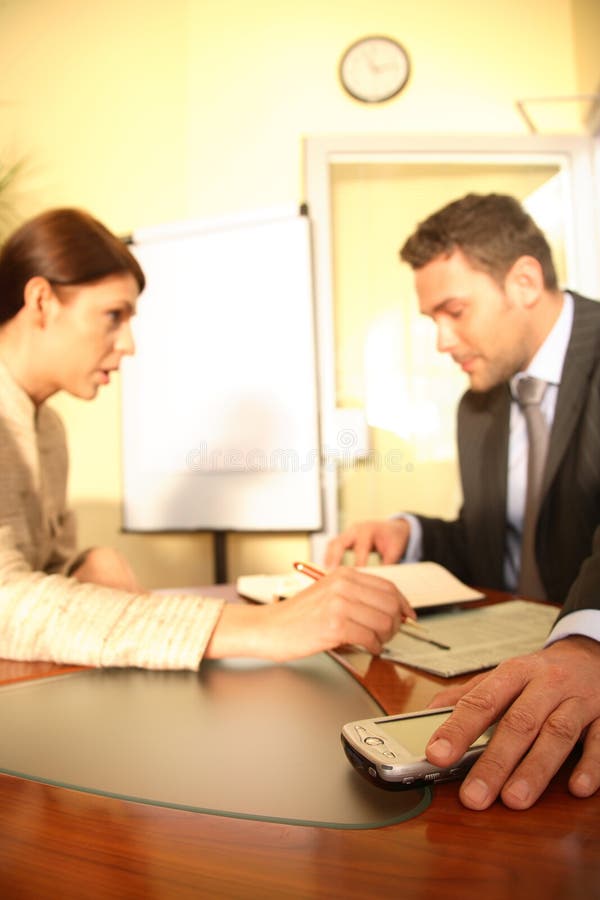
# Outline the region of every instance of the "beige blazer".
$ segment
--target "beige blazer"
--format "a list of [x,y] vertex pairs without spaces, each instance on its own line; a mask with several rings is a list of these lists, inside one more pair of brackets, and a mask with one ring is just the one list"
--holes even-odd
[[222,600],[185,595],[165,596],[150,594],[137,595],[89,584],[82,584],[66,575],[77,554],[75,520],[66,503],[68,460],[63,424],[56,412],[46,405],[36,408],[24,391],[15,383],[5,366],[0,362],[0,657],[24,660],[42,660],[98,666],[135,666],[160,669],[197,669],[222,609]]

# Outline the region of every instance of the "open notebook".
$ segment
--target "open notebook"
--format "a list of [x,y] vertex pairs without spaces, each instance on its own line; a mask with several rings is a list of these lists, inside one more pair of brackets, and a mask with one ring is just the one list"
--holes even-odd
[[[406,597],[415,609],[419,609],[482,599],[483,594],[467,586],[441,565],[431,562],[420,562],[391,565],[375,565],[358,569],[387,579],[393,582]],[[268,603],[291,596],[314,583],[308,576],[294,572],[283,575],[255,575],[241,576],[237,579],[236,588],[240,595],[257,602]]]
[[540,649],[546,640],[558,613],[557,606],[517,599],[475,609],[464,609],[432,613],[426,620],[426,635],[429,640],[423,640],[423,632],[417,636],[403,628],[386,644],[381,654],[382,658],[413,667],[444,677],[450,677],[483,670],[496,665],[508,658],[527,654]]

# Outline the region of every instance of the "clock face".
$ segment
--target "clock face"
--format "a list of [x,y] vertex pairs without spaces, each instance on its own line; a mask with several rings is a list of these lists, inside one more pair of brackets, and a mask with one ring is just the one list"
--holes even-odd
[[369,36],[358,40],[347,49],[342,58],[339,70],[341,82],[350,95],[363,102],[374,103],[385,101],[397,95],[405,85],[408,79],[410,68],[408,56],[403,47],[393,39],[382,36]]

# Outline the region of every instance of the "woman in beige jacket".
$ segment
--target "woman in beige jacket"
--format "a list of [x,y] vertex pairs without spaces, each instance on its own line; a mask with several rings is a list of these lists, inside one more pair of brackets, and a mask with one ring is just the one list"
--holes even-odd
[[85,664],[158,668],[197,668],[202,657],[255,656],[278,660],[298,657],[352,642],[376,654],[405,617],[414,615],[408,603],[389,582],[351,570],[339,569],[282,604],[257,607],[190,595],[162,596],[143,591],[125,559],[111,548],[93,548],[83,553],[77,552],[74,519],[66,504],[68,458],[63,423],[45,401],[60,390],[91,401],[118,369],[123,356],[135,352],[130,326],[144,282],[143,270],[124,244],[87,213],[74,209],[55,209],[24,223],[6,242],[0,253],[0,657]]

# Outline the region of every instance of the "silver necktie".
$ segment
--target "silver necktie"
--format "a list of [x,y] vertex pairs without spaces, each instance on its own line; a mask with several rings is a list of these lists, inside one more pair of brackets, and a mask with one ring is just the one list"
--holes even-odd
[[526,421],[529,448],[528,457],[527,484],[521,550],[521,563],[518,590],[523,596],[539,599],[546,599],[546,593],[541,580],[537,564],[535,550],[535,534],[540,501],[541,488],[549,441],[549,429],[540,407],[547,385],[545,381],[530,377],[524,377],[517,382],[516,388],[518,401]]

